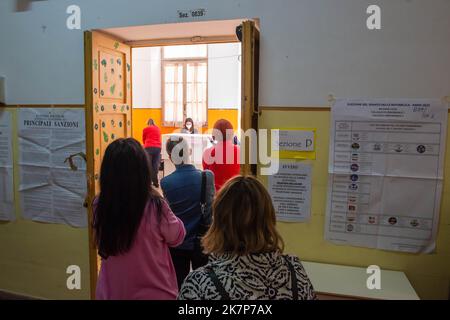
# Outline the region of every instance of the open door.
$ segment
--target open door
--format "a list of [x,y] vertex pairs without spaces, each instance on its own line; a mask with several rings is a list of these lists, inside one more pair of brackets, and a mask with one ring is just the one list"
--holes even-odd
[[87,201],[89,218],[90,268],[91,298],[95,298],[95,291],[99,267],[97,252],[93,237],[92,222],[93,215],[92,204],[95,195],[99,193],[99,178],[101,161],[107,146],[113,141],[119,138],[132,136],[131,105],[131,48],[118,40],[96,31],[87,31],[85,35],[85,59],[86,139],[88,183],[88,194]]
[[[258,129],[258,117],[259,113],[258,94],[259,66],[259,47],[260,35],[258,30],[254,21],[249,20],[242,23],[241,31],[242,37],[241,53],[242,59],[241,68],[241,128],[244,132],[247,130],[252,128],[256,130]],[[252,151],[250,147],[245,148],[245,163],[241,165],[241,174],[251,174],[256,176],[257,172],[257,164],[249,164],[250,154]],[[240,143],[246,143],[244,140]]]

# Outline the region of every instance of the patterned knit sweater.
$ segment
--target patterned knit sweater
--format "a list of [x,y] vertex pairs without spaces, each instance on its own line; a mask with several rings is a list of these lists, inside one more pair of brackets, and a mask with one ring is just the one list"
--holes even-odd
[[284,256],[276,251],[271,253],[253,254],[244,256],[240,256],[228,254],[216,255],[212,255],[208,264],[204,267],[198,269],[190,273],[185,280],[178,295],[178,299],[183,300],[219,300],[222,298],[207,271],[209,267],[214,271],[229,297],[233,300],[272,300],[276,299],[283,300],[285,299],[292,300],[293,296],[291,275],[285,257],[289,260],[294,267],[297,281],[298,293],[298,299],[302,300],[317,299],[312,285],[299,259],[295,256]]

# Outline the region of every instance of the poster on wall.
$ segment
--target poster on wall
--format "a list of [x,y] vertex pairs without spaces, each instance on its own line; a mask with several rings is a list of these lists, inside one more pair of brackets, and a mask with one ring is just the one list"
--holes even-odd
[[12,117],[10,112],[0,110],[0,221],[11,221],[15,220],[14,209],[14,195],[13,172],[12,138]]
[[282,161],[279,165],[279,170],[276,174],[269,176],[268,188],[274,205],[277,216],[277,220],[289,222],[304,222],[310,220],[311,200],[311,165],[300,162],[292,161]]
[[20,205],[23,217],[30,220],[51,223],[66,224],[76,227],[87,227],[87,215],[83,204],[86,193],[86,166],[84,160],[80,157],[73,158],[77,171],[72,170],[66,160],[70,156],[85,151],[85,129],[84,110],[78,109],[52,108],[23,108],[19,110],[18,124],[19,146],[19,183]]
[[336,244],[358,246],[413,253],[432,253],[435,248],[443,180],[443,171],[447,126],[447,108],[443,106],[439,100],[388,100],[384,99],[370,100],[343,100],[336,101],[332,109],[332,117],[330,145],[328,197],[325,231],[326,239]]

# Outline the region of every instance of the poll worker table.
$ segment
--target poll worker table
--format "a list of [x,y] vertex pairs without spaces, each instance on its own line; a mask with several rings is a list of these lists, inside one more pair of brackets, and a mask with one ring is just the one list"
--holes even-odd
[[212,139],[211,135],[201,134],[172,133],[170,134],[162,134],[162,150],[161,155],[164,162],[164,176],[168,175],[176,169],[170,160],[165,148],[167,140],[173,137],[181,137],[188,142],[190,150],[190,163],[199,169],[202,169],[202,164],[203,152],[208,148],[212,147],[211,139]]
[[368,289],[366,285],[368,277],[372,274],[367,273],[366,268],[327,264],[303,261],[302,263],[314,287],[319,299],[324,300],[351,300],[368,299],[391,300],[419,300],[418,296],[404,273],[399,271],[381,270],[381,289]]

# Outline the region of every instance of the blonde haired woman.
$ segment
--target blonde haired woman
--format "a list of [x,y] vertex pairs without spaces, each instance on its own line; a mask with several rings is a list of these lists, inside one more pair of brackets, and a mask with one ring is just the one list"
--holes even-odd
[[299,259],[294,256],[282,254],[284,246],[283,241],[276,229],[276,215],[270,196],[264,187],[256,178],[248,176],[237,176],[226,183],[215,198],[213,205],[213,222],[202,242],[205,252],[211,254],[210,262],[204,267],[198,269],[189,274],[181,288],[178,299],[193,300],[226,300],[287,299],[291,300],[304,299],[316,299],[313,287]]

